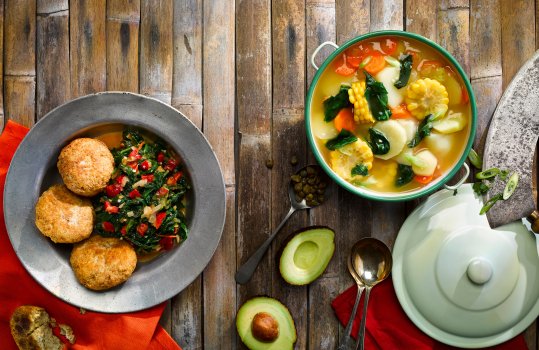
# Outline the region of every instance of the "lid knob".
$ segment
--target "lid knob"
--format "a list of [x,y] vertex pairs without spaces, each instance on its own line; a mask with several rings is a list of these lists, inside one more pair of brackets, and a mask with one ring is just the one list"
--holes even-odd
[[469,262],[467,269],[467,274],[469,279],[474,283],[480,285],[484,284],[489,281],[492,276],[493,271],[492,266],[489,261],[488,261],[483,258],[474,258]]

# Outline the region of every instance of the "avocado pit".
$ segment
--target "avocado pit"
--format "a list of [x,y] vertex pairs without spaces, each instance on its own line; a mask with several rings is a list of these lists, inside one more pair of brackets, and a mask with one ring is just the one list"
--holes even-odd
[[263,342],[272,342],[276,340],[279,335],[279,325],[273,316],[268,313],[264,312],[258,312],[254,317],[252,321],[251,328],[252,333],[255,338]]

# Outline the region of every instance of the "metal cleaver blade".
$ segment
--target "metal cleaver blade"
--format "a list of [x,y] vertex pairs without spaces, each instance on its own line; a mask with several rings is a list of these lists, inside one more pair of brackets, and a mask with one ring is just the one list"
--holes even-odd
[[[488,220],[493,228],[524,218],[528,218],[535,232],[539,231],[539,214],[536,210],[537,198],[536,186],[537,166],[534,162],[534,156],[538,139],[539,129],[539,51],[537,51],[531,59],[526,62],[513,79],[503,95],[494,113],[487,136],[484,153],[483,170],[495,167],[519,173],[519,183],[513,195],[506,201],[494,205],[487,213]],[[495,181],[492,189],[487,194],[484,202],[504,190],[505,181]]]

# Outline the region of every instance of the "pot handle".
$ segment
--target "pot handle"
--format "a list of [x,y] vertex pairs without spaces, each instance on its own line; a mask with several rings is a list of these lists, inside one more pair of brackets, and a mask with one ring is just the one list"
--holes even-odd
[[326,41],[318,46],[314,51],[311,57],[311,64],[317,71],[319,68],[315,62],[315,57],[324,46],[330,45],[337,49],[340,47],[334,43],[330,41]]
[[453,191],[457,190],[466,180],[470,174],[470,169],[467,163],[463,163],[463,166],[465,170],[465,175],[454,185],[448,186],[450,185],[444,185],[444,188],[448,190]]

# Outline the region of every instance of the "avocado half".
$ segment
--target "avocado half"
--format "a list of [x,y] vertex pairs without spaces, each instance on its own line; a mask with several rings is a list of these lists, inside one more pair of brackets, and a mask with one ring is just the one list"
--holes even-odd
[[[251,350],[284,350],[293,349],[297,338],[295,325],[291,315],[287,307],[275,299],[267,297],[255,297],[245,302],[240,308],[237,313],[236,322],[237,331],[243,343]],[[264,329],[264,327],[269,327],[267,322],[259,324],[254,323],[253,320],[258,319],[257,315],[263,315],[267,319],[269,317],[273,319],[273,323],[268,323],[273,326],[271,330]],[[263,333],[266,331],[271,331],[266,333],[274,334],[277,333],[276,338],[271,340],[261,340],[261,337],[256,337],[256,333]]]
[[334,231],[328,227],[312,226],[296,232],[283,248],[279,263],[280,272],[284,280],[293,285],[303,285],[311,283],[315,280],[324,272],[332,257],[335,249],[334,238]]

